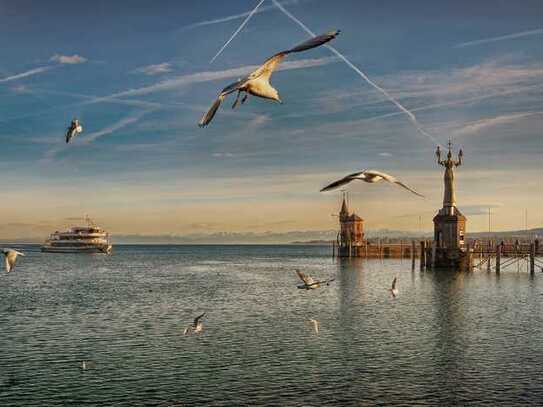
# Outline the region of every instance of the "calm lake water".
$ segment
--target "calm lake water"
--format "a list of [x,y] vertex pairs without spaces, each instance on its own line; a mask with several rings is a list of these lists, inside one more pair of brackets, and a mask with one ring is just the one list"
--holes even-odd
[[[298,246],[116,246],[111,256],[95,255],[41,254],[32,246],[11,274],[0,273],[0,406],[101,405],[127,406],[168,405],[268,405],[291,406],[334,405],[543,405],[543,273],[532,276],[515,268],[502,271],[501,275],[478,272],[467,274],[411,271],[410,260],[337,261],[330,258],[329,248]],[[296,268],[319,278],[336,277],[335,283],[318,290],[297,290]],[[183,330],[198,313],[207,311],[202,335],[183,337]],[[395,275],[399,278],[400,297],[392,300],[386,291]],[[320,321],[320,334],[316,334],[303,322],[312,317]],[[81,370],[81,360],[93,361],[92,369]]]

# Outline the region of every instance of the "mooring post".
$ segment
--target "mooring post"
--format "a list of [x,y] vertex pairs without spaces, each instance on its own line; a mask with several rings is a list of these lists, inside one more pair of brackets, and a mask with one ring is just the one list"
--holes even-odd
[[412,240],[411,245],[411,251],[412,267],[412,271],[414,271],[415,267],[415,257],[416,259],[415,253],[416,247],[415,240]]
[[425,241],[420,241],[420,270],[423,271],[426,265],[426,254]]
[[436,242],[432,242],[432,248],[431,261],[431,265],[432,271],[435,267],[436,253]]
[[533,275],[535,271],[535,243],[531,243],[530,246],[530,274],[532,274]]
[[501,263],[501,244],[498,244],[496,247],[496,273],[498,274],[500,273]]

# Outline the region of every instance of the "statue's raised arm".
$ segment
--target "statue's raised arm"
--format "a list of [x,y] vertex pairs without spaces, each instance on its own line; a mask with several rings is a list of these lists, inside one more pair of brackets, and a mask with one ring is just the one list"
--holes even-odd
[[463,161],[463,151],[464,150],[460,149],[458,155],[458,160],[455,162],[455,166],[459,166],[462,165]]

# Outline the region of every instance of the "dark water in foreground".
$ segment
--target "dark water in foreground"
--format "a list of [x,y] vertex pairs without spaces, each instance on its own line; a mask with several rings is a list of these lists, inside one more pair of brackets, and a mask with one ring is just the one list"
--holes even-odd
[[[499,276],[480,271],[469,275],[411,271],[410,261],[388,260],[338,262],[330,258],[328,248],[292,246],[117,246],[112,256],[44,254],[29,251],[13,273],[0,275],[0,406],[91,405],[138,406],[151,405],[272,405],[289,406],[312,405],[541,405],[543,401],[543,276],[540,272],[532,279],[526,271],[506,270]],[[296,289],[295,267],[321,278],[334,276],[338,279],[331,286],[309,292]],[[207,311],[204,332],[201,336],[184,337],[181,332],[199,311]],[[386,290],[395,274],[399,276],[400,297],[392,301]],[[320,320],[321,332],[317,336],[303,322],[310,317]],[[96,366],[82,372],[81,360],[92,360]]]

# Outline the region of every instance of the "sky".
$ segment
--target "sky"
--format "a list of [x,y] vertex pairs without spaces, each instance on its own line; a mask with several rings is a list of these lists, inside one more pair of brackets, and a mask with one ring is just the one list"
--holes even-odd
[[[468,216],[467,231],[488,231],[488,211],[490,207],[492,231],[523,228],[542,225],[541,152],[543,148],[543,3],[539,1],[362,1],[282,0],[283,6],[318,34],[338,28],[342,32],[331,44],[411,112],[431,138],[421,134],[403,112],[324,47],[288,56],[271,78],[284,103],[280,104],[252,97],[237,111],[230,108],[233,98],[227,99],[208,128],[198,128],[198,121],[222,88],[254,69],[268,57],[307,39],[306,33],[268,0],[215,61],[209,62],[258,2],[250,0],[216,1],[15,1],[0,1],[0,141],[3,148],[0,182],[5,195],[0,204],[0,234],[2,238],[40,237],[77,222],[85,213],[114,234],[275,233],[335,229],[341,193],[318,193],[324,185],[351,172],[371,168],[391,173],[426,196],[424,200],[391,185],[354,183],[349,186],[351,208],[364,218],[368,230],[431,231],[433,216],[442,205],[442,171],[435,161],[436,142],[464,149],[464,164],[456,171],[458,207]],[[67,146],[64,141],[64,131],[72,118],[79,117],[85,131]]]

